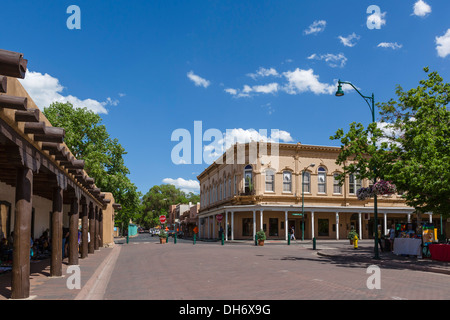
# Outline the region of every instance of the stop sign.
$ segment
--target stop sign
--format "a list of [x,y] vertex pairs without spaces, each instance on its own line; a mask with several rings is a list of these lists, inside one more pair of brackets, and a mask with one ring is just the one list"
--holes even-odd
[[217,221],[220,222],[222,221],[223,217],[223,215],[222,214],[218,214],[216,217]]
[[166,221],[166,216],[162,215],[159,217],[160,223],[164,224]]

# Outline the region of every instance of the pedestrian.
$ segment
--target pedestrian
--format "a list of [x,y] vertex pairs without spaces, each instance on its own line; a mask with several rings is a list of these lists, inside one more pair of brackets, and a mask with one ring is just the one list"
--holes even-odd
[[381,240],[381,236],[382,234],[381,227],[383,226],[379,225],[378,226],[378,244],[380,248],[380,249],[383,253],[383,248]]
[[291,240],[296,240],[295,235],[295,231],[294,226],[292,226],[290,231],[291,233]]

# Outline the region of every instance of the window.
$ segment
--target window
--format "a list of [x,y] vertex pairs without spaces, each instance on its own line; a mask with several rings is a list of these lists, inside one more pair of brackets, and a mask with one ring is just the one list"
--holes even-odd
[[339,173],[336,173],[332,176],[334,176],[333,187],[333,193],[336,194],[342,194],[342,186],[340,185],[338,177]]
[[329,236],[329,220],[327,219],[318,219],[318,235],[321,236]]
[[283,174],[283,192],[292,192],[292,173],[289,171],[284,171]]
[[223,195],[223,199],[226,199],[227,197],[227,187],[226,189],[227,183],[226,178],[224,178],[224,184]]
[[360,179],[356,179],[354,175],[352,174],[350,174],[349,177],[349,193],[352,194],[356,194],[356,191],[361,188],[361,181]]
[[306,193],[310,193],[310,173],[308,172],[303,172],[302,177],[303,183],[302,181],[303,187],[303,191]]
[[243,236],[252,236],[253,234],[253,218],[243,218],[242,225],[243,228],[242,233]]
[[245,192],[248,192],[252,190],[253,189],[252,172],[252,167],[251,165],[247,165],[245,168],[244,172],[245,188]]
[[274,192],[274,171],[272,170],[266,170],[265,173],[265,191],[268,192]]
[[318,170],[318,193],[326,193],[326,172],[325,168],[321,167],[319,167]]

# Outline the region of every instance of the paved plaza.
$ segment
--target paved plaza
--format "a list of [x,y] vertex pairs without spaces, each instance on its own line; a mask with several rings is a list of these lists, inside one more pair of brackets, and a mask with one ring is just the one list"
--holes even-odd
[[[373,240],[362,240],[357,251],[345,241],[317,241],[317,250],[313,250],[311,241],[294,241],[289,245],[282,241],[270,241],[261,247],[247,241],[229,243],[197,241],[195,246],[191,240],[178,239],[177,244],[171,237],[168,244],[161,245],[158,238],[145,233],[130,239],[128,245],[125,239],[117,239],[114,248],[102,248],[86,259],[80,260],[81,288],[69,290],[67,284],[71,273],[67,272],[67,260],[63,265],[63,278],[50,278],[48,260],[32,264],[31,289],[31,300],[194,300],[198,301],[213,300],[413,300],[446,300],[450,295],[450,266],[446,263],[408,257],[398,257],[388,253],[380,253],[380,260],[372,260]],[[379,266],[380,276],[380,289],[368,289],[368,280],[372,273],[368,273],[368,267]],[[10,275],[0,275],[0,299],[8,299],[10,291]]]

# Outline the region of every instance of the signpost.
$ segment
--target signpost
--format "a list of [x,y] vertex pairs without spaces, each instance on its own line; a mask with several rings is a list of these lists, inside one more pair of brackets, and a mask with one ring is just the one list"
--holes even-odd
[[159,218],[161,224],[165,224],[166,222],[166,216],[163,215],[162,214]]
[[218,214],[216,217],[216,220],[220,223],[223,219],[223,215],[222,214]]

